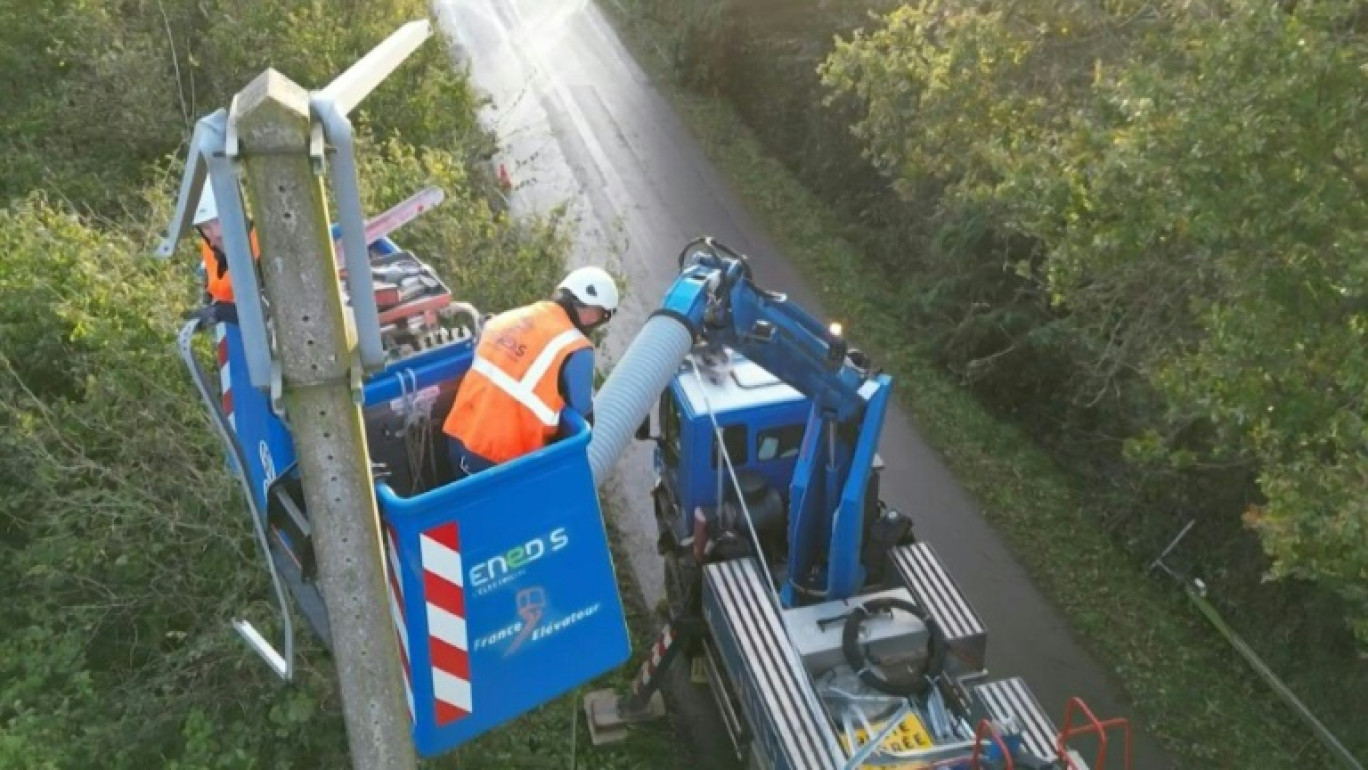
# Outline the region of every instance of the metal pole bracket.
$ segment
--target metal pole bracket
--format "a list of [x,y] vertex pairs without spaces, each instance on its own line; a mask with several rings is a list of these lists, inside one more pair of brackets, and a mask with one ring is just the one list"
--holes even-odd
[[313,167],[314,175],[322,177],[327,174],[326,154],[326,146],[323,125],[315,120],[311,125],[309,153]]
[[183,175],[176,208],[165,234],[154,255],[160,258],[168,258],[173,254],[179,240],[189,234],[205,180],[209,179],[218,208],[239,323],[243,334],[250,380],[253,387],[265,391],[269,389],[272,365],[265,310],[262,302],[238,180],[237,157],[238,145],[231,112],[220,109],[197,121]]

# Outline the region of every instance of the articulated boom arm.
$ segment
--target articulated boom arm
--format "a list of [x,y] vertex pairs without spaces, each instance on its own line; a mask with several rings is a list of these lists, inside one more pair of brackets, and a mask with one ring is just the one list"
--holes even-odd
[[[818,413],[842,423],[861,414],[865,404],[858,391],[866,379],[866,372],[846,360],[850,352],[836,325],[829,328],[781,294],[766,291],[753,284],[747,259],[708,237],[690,242],[679,258],[686,275],[717,275],[701,321],[701,334],[706,341],[735,349],[811,399]],[[863,357],[855,350],[853,357]]]
[[863,354],[849,349],[837,326],[827,327],[783,295],[769,292],[754,285],[747,259],[708,237],[692,241],[679,255],[682,274],[677,286],[699,286],[706,295],[706,302],[692,302],[699,336],[708,344],[724,345],[745,355],[813,401],[789,493],[789,569],[782,595],[786,605],[801,603],[798,594],[811,599],[847,598],[860,590],[866,571],[861,559],[867,494],[891,381],[886,376],[870,377]]
[[611,372],[595,402],[596,423],[588,455],[597,480],[604,479],[625,446],[697,342],[727,346],[746,355],[813,401],[790,490],[788,577],[782,592],[786,605],[798,603],[797,593],[808,599],[848,598],[859,591],[867,574],[860,560],[868,489],[892,380],[885,375],[869,375],[862,354],[848,350],[843,338],[782,297],[753,285],[747,259],[710,238],[702,238],[688,244],[679,256],[680,276],[667,291],[662,303]]

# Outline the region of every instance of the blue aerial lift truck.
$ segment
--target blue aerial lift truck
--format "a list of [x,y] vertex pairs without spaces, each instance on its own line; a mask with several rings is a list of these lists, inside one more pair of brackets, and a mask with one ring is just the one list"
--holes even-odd
[[[633,436],[655,442],[656,479],[652,490],[670,621],[649,653],[629,696],[592,693],[585,707],[596,742],[614,739],[626,725],[658,714],[649,704],[664,669],[683,652],[698,661],[738,759],[753,767],[1086,768],[1083,758],[1065,744],[1078,732],[1092,732],[1100,741],[1096,768],[1105,768],[1107,729],[1121,727],[1129,763],[1129,726],[1122,720],[1098,721],[1080,700],[1071,701],[1061,734],[1020,678],[988,680],[986,628],[930,545],[914,538],[911,519],[880,500],[878,444],[893,381],[845,340],[838,325],[825,326],[781,294],[758,287],[745,256],[706,236],[687,243],[678,256],[679,277],[595,401],[601,431],[622,432],[617,416],[646,415]],[[630,400],[612,377],[634,382]],[[650,406],[639,396],[658,393]],[[594,463],[598,436],[589,445]]]
[[[442,754],[628,662],[631,646],[597,490],[632,438],[655,441],[657,478],[653,492],[671,614],[627,697],[592,693],[585,708],[596,741],[651,715],[662,672],[684,650],[699,660],[738,759],[760,768],[1089,768],[1067,740],[1089,732],[1101,743],[1093,770],[1104,770],[1109,727],[1123,729],[1129,766],[1129,728],[1124,720],[1099,721],[1075,698],[1059,732],[1020,678],[989,679],[985,627],[928,544],[916,541],[908,517],[880,500],[878,444],[893,381],[844,340],[839,328],[822,324],[781,294],[758,287],[746,258],[710,237],[691,241],[678,256],[679,275],[596,394],[593,430],[572,409],[563,410],[557,441],[527,456],[452,482],[440,425],[473,358],[484,315],[454,297],[427,263],[361,219],[354,179],[343,175],[335,235],[346,248],[347,303],[365,349],[381,352],[357,383],[381,524],[374,554],[382,562],[414,743],[423,758]],[[199,125],[162,256],[186,235],[208,172],[224,221],[236,309],[206,308],[186,321],[179,338],[181,354],[226,450],[228,470],[238,478],[277,596],[283,645],[276,647],[245,618],[233,623],[245,640],[287,682],[293,677],[293,629],[288,594],[326,647],[330,634],[329,604],[315,580],[311,525],[289,425],[270,374],[272,312],[258,292],[238,184],[221,151],[227,126],[218,112]],[[213,378],[193,348],[197,335],[212,335]],[[354,174],[349,146],[335,160]]]

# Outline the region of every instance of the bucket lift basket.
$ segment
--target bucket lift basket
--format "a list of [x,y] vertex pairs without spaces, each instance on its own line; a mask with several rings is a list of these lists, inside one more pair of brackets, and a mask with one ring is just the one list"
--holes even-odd
[[630,656],[630,641],[599,502],[587,454],[590,431],[583,419],[568,409],[563,413],[559,440],[537,452],[411,497],[402,497],[385,482],[377,484],[392,614],[399,641],[415,744],[422,757],[440,754],[624,664]]

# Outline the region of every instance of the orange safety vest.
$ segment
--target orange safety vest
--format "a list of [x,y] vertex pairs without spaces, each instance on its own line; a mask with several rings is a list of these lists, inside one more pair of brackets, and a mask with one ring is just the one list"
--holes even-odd
[[442,430],[450,437],[460,440],[469,451],[497,465],[548,445],[557,432],[565,401],[559,390],[559,374],[567,356],[592,344],[575,326],[562,307],[551,301],[542,301],[495,316],[484,325],[470,370],[465,376]]
[[[199,246],[206,274],[206,291],[214,302],[229,303],[234,301],[233,291],[226,256],[221,259],[204,238],[199,238]],[[250,244],[254,260],[259,258],[259,247],[256,230],[252,229],[249,234]]]

